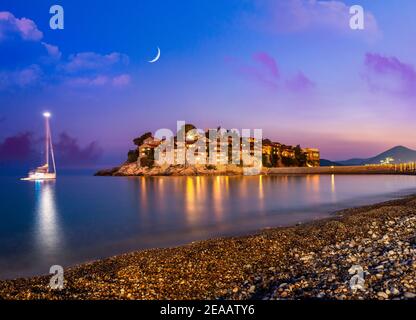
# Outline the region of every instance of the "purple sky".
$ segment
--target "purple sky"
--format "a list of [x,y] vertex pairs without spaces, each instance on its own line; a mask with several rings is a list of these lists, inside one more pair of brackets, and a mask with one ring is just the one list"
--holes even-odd
[[[411,0],[400,0],[392,2],[370,1],[257,0],[249,1],[168,0],[161,5],[151,1],[101,2],[61,1],[65,11],[65,30],[49,29],[49,1],[43,0],[30,4],[22,0],[0,2],[0,150],[6,155],[11,142],[28,143],[21,139],[39,139],[42,134],[42,110],[52,111],[52,130],[66,157],[72,154],[85,161],[113,164],[124,160],[133,138],[146,131],[154,131],[160,128],[175,128],[177,120],[185,120],[203,128],[262,128],[265,136],[279,142],[320,148],[322,157],[334,160],[372,156],[396,145],[403,145],[416,149],[415,135],[413,131],[414,107],[416,100],[416,48],[414,44],[416,24],[413,14],[416,10],[416,3]],[[354,31],[349,28],[349,5],[360,4],[365,8],[365,31]],[[153,64],[147,63],[156,55],[157,47],[161,48],[161,59]]]

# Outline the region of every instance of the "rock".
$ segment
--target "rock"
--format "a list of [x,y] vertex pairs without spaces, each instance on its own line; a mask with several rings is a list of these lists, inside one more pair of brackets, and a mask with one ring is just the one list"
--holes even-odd
[[392,294],[393,295],[397,296],[398,294],[399,296],[400,292],[397,288],[391,288],[391,290],[390,290]]
[[384,299],[388,299],[390,297],[384,292],[379,292],[378,291],[377,296]]
[[119,167],[112,167],[114,168],[100,170],[95,173],[94,175],[97,176],[112,176],[121,168]]
[[334,274],[329,274],[328,277],[328,281],[331,282],[335,281],[336,277]]
[[155,166],[151,168],[138,166],[136,162],[132,163],[125,163],[119,167],[97,171],[96,175],[103,176],[191,176],[210,175],[208,176],[217,175],[243,175],[244,173],[243,168],[233,164],[221,165],[215,166],[214,169],[209,168],[205,165],[190,165],[186,166],[182,165],[171,165]]
[[414,293],[409,292],[405,292],[404,295],[405,298],[410,299],[414,299],[416,298],[416,294]]

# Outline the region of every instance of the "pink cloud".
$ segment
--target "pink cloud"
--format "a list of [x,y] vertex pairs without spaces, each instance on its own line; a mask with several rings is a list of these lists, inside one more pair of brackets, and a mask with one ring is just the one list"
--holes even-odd
[[246,66],[239,66],[237,70],[236,69],[237,73],[260,84],[265,87],[271,89],[277,89],[278,85],[277,81],[274,80],[269,77],[264,71],[259,69],[258,67],[244,65]]
[[32,133],[26,132],[25,133],[15,134],[17,135],[7,137],[3,142],[0,142],[0,162],[17,161],[23,161],[33,157],[35,140]]
[[36,25],[32,20],[25,18],[18,19],[11,13],[3,10],[0,14],[0,41],[14,34],[16,34],[24,40],[35,41],[40,41],[43,37],[43,33],[38,29]]
[[16,82],[19,86],[24,87],[34,83],[40,79],[41,73],[39,66],[35,65],[33,65],[16,73],[16,77],[15,78]]
[[122,74],[122,75],[117,76],[112,79],[112,84],[117,87],[122,87],[130,84],[131,80],[131,79],[130,75],[126,74]]
[[109,77],[102,75],[97,75],[99,76],[89,77],[77,77],[68,79],[66,83],[72,86],[89,87],[93,87],[102,86],[108,84],[110,80]]
[[49,44],[45,42],[42,42],[42,44],[45,48],[47,50],[48,54],[51,58],[59,60],[61,58],[62,54],[60,51],[58,46],[56,46]]
[[62,63],[59,69],[67,73],[66,79],[67,77],[66,83],[73,87],[101,87],[105,86],[122,87],[126,86],[130,83],[131,79],[130,75],[121,72],[129,63],[129,59],[127,55],[116,52],[104,55],[93,52],[82,52],[70,56],[67,62]]
[[59,135],[59,139],[57,141],[55,145],[57,161],[63,165],[80,165],[93,164],[100,158],[102,154],[102,150],[98,143],[94,141],[90,143],[84,147],[81,147],[76,138],[69,135],[65,132],[64,132]]
[[80,77],[70,78],[65,82],[69,85],[73,87],[101,87],[106,86],[123,87],[129,84],[131,80],[130,75],[126,74],[122,74],[114,77],[105,75],[100,75],[89,77]]
[[[131,77],[126,72],[126,67],[129,63],[129,56],[118,52],[114,52],[107,54],[101,54],[94,52],[82,52],[70,55],[67,59],[62,59],[63,55],[58,46],[42,41],[43,35],[32,20],[25,18],[18,19],[12,13],[4,11],[0,11],[0,40],[19,38],[25,40],[38,41],[36,46],[42,46],[47,52],[47,56],[44,54],[37,59],[41,65],[33,65],[23,69],[13,70],[0,70],[0,90],[5,90],[19,88],[25,88],[42,80],[47,81],[52,80],[56,83],[57,79],[61,84],[82,87],[100,87],[104,86],[123,87],[127,85],[131,82]],[[44,69],[46,73],[45,75],[40,66],[49,66],[53,63],[57,68],[49,69]]]
[[264,66],[267,70],[274,78],[278,78],[279,76],[279,72],[277,64],[274,58],[272,57],[268,54],[264,52],[259,52],[253,55],[253,60],[258,62]]
[[0,89],[6,89],[11,87],[15,87],[24,88],[35,84],[40,81],[42,75],[42,71],[38,65],[32,65],[23,69],[12,71],[8,71],[0,72]]
[[[95,163],[102,155],[102,149],[97,142],[93,141],[83,147],[79,144],[78,140],[65,132],[62,132],[59,136],[55,144],[56,158],[60,165],[83,165]],[[38,161],[38,156],[37,151],[40,143],[43,143],[43,139],[40,139],[29,132],[25,132],[4,138],[4,141],[0,141],[0,164],[16,163],[24,163],[29,162],[33,164],[35,160]]]
[[287,80],[286,83],[287,88],[292,91],[296,92],[305,91],[309,90],[315,86],[315,84],[302,72],[298,72],[294,77]]
[[416,96],[416,68],[410,64],[407,64],[401,61],[396,57],[388,57],[373,53],[366,53],[364,64],[366,69],[364,76],[372,90],[380,90],[403,96]]
[[268,53],[261,52],[253,54],[252,58],[253,64],[240,63],[238,60],[232,57],[226,57],[225,62],[230,65],[236,74],[245,78],[253,81],[268,89],[276,90],[278,87],[279,73],[277,64],[274,58],[267,54]]
[[127,65],[129,62],[129,58],[125,55],[120,53],[114,52],[106,55],[102,55],[97,53],[91,52],[82,52],[70,56],[68,61],[63,67],[66,71],[71,73],[81,71],[90,70],[100,70],[108,68],[115,65]]
[[[247,16],[247,21],[252,27],[274,33],[292,33],[305,32],[319,30],[328,30],[329,32],[346,33],[352,32],[349,26],[350,16],[349,8],[351,7],[340,1],[296,0],[286,0],[282,1],[270,0],[258,0],[256,14]],[[365,28],[363,32],[368,35],[378,36],[380,32],[375,17],[371,12],[365,11]]]
[[267,89],[277,90],[282,80],[286,84],[286,88],[292,91],[300,92],[309,90],[315,86],[313,82],[302,72],[299,72],[292,78],[285,80],[281,78],[279,67],[276,61],[272,56],[265,52],[258,52],[252,55],[252,64],[240,63],[236,58],[230,57],[226,57],[225,62],[232,67],[236,74],[253,81]]

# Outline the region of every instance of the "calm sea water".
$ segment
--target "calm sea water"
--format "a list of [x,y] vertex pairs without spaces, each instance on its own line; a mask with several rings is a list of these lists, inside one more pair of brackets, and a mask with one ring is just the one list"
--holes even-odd
[[350,175],[325,175],[258,177],[159,177],[151,178],[95,177],[84,173],[59,176],[56,182],[24,182],[13,176],[0,177],[1,200],[0,205],[0,279],[41,274],[47,274],[51,265],[69,266],[79,263],[139,249],[178,245],[196,240],[228,235],[239,235],[267,227],[282,226],[326,217],[338,209],[377,202],[416,192],[416,176]]

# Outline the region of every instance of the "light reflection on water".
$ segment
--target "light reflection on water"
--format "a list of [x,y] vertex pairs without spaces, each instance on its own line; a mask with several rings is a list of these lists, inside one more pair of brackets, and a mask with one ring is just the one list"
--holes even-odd
[[331,198],[333,203],[337,202],[336,201],[336,187],[335,174],[332,174],[331,177]]
[[399,176],[309,175],[305,176],[209,177],[174,177],[136,178],[77,176],[60,176],[56,181],[38,183],[22,182],[12,177],[0,178],[0,187],[4,196],[0,204],[0,279],[48,272],[51,264],[69,265],[139,249],[172,246],[213,237],[242,234],[263,228],[290,224],[325,217],[335,210],[353,206],[374,203],[416,191],[416,176]]
[[37,245],[37,250],[38,254],[49,256],[52,256],[58,252],[61,248],[61,238],[63,235],[60,229],[59,216],[57,209],[55,195],[55,181],[34,181],[35,186],[36,208],[35,212],[36,216],[35,233],[36,237],[35,242]]

